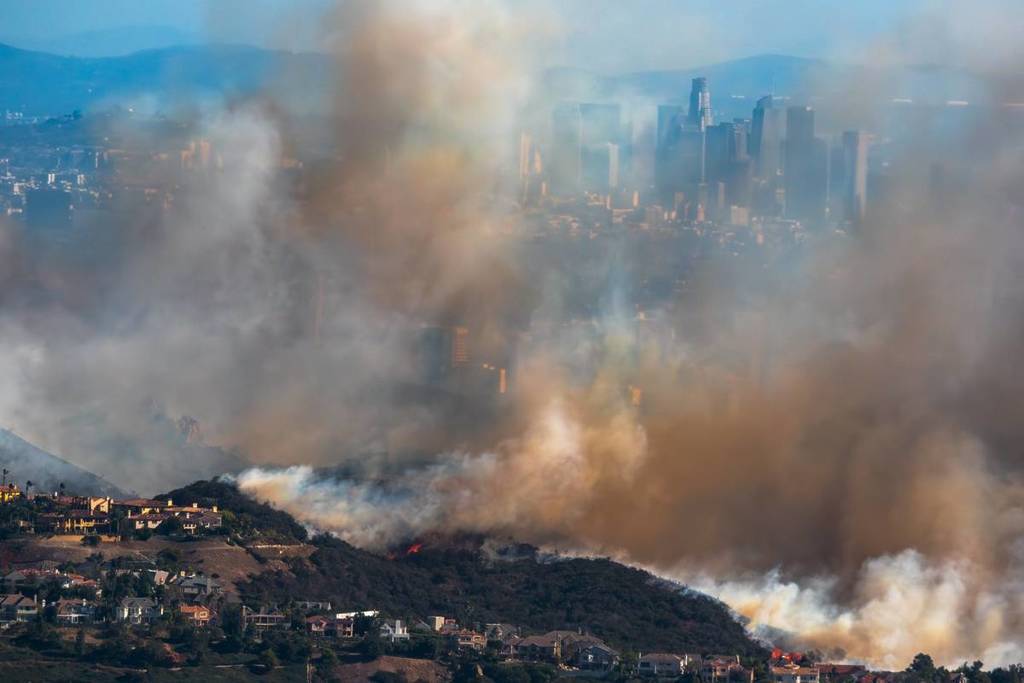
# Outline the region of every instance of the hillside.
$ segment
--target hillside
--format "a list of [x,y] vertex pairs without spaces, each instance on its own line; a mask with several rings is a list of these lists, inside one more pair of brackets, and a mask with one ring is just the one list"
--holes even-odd
[[35,446],[8,430],[0,430],[0,467],[9,470],[11,479],[21,487],[25,486],[26,481],[32,481],[35,489],[39,491],[55,491],[63,482],[69,492],[89,492],[93,495],[120,497],[127,495],[123,490],[101,477],[68,462]]
[[[412,620],[435,614],[454,616],[462,623],[510,622],[537,632],[559,629],[586,629],[619,648],[710,653],[717,652],[762,655],[764,649],[752,640],[725,605],[707,596],[676,586],[642,571],[607,560],[552,557],[529,546],[474,537],[425,539],[412,553],[403,549],[389,558],[362,550],[323,534],[312,539],[312,554],[283,560],[289,569],[266,571],[236,585],[242,597],[251,604],[285,604],[291,599],[329,600],[340,609],[375,609]],[[252,525],[270,527],[276,536],[285,533],[295,522],[288,515],[245,497],[230,483],[200,482],[166,494],[175,498],[219,505],[249,519]]]
[[374,608],[413,619],[433,614],[453,615],[463,623],[509,622],[537,631],[584,629],[620,648],[696,652],[736,652],[750,655],[759,652],[759,646],[752,642],[724,605],[708,597],[672,587],[642,571],[604,559],[547,559],[532,549],[507,559],[494,559],[481,543],[468,547],[462,544],[425,547],[415,554],[390,559],[367,553],[336,539],[320,537],[313,541],[318,549],[307,559],[290,560],[290,572],[267,572],[238,587],[242,595],[255,602],[281,602],[289,596],[305,595],[331,599],[335,604],[358,609]]

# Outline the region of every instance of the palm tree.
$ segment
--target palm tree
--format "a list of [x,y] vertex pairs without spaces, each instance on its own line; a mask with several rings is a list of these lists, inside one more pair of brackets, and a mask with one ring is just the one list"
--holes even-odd
[[30,494],[33,483],[31,480],[27,480],[26,483],[25,493],[25,497],[28,498]]

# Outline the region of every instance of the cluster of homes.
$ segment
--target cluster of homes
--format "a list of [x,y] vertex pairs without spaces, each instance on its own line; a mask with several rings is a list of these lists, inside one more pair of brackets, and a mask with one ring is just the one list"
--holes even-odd
[[167,520],[174,518],[179,522],[181,531],[193,535],[202,529],[220,528],[222,522],[222,515],[215,506],[206,509],[193,502],[188,505],[175,505],[173,500],[133,499],[113,499],[109,497],[74,496],[58,495],[51,498],[58,510],[37,515],[34,531],[61,534],[81,535],[92,534],[122,534],[155,530]]
[[98,581],[78,574],[65,572],[53,567],[28,567],[14,570],[3,576],[2,582],[5,593],[0,595],[0,628],[6,628],[13,623],[33,621],[40,612],[48,607],[46,600],[39,600],[36,595],[48,584],[91,597],[62,598],[52,603],[58,623],[65,626],[98,624],[110,621],[118,621],[133,625],[150,624],[163,616],[170,605],[186,620],[198,627],[208,626],[216,616],[210,605],[223,595],[223,587],[216,579],[192,572],[175,573],[148,567],[122,567],[105,570],[108,575],[130,574],[136,577],[146,576],[156,586],[163,586],[162,597],[124,597],[111,608],[101,606],[103,591]]
[[[739,656],[659,653],[650,653],[639,656],[638,673],[643,676],[663,678],[675,678],[690,673],[695,674],[701,681],[718,682],[733,681],[737,683],[754,680],[754,671],[741,665]],[[772,652],[768,665],[772,683],[844,683],[848,681],[860,681],[869,674],[864,666],[853,664],[813,663],[807,660],[803,654],[786,652],[777,649]],[[869,680],[862,683],[874,683]]]
[[[620,666],[621,654],[599,638],[579,631],[557,630],[538,635],[522,635],[518,626],[491,622],[475,628],[464,627],[451,617],[431,616],[410,626],[400,619],[384,619],[377,610],[336,612],[329,601],[298,601],[291,606],[306,613],[305,630],[315,638],[355,639],[375,629],[381,639],[393,643],[409,640],[412,634],[432,635],[444,640],[451,651],[481,651],[491,646],[507,661],[538,662],[588,671],[608,671]],[[95,598],[62,598],[54,603],[57,622],[63,625],[89,625],[114,620],[133,626],[152,624],[170,613],[200,629],[216,622],[218,616],[214,606],[222,603],[223,590],[218,580],[199,574],[182,572],[175,574],[149,567],[119,567],[106,570],[114,574],[147,575],[156,586],[163,586],[162,597],[124,597],[113,608],[102,609],[97,600],[103,594],[95,580],[47,567],[14,570],[1,579],[8,594],[0,594],[0,629],[17,622],[31,622],[48,604],[25,594],[47,582],[57,582],[62,588],[94,588]],[[713,655],[641,652],[636,665],[639,676],[674,679],[689,674],[706,683],[754,683],[754,671],[742,665],[739,655]],[[773,683],[894,683],[860,665],[810,662],[803,654],[774,650],[767,665]],[[241,607],[243,625],[258,635],[270,629],[288,630],[294,626],[290,614],[276,608]]]
[[125,535],[138,532],[155,530],[168,519],[175,518],[180,524],[180,530],[193,535],[202,529],[218,529],[222,523],[222,515],[215,506],[206,509],[193,502],[189,505],[175,505],[173,500],[158,500],[141,498],[115,499],[108,497],[68,495],[62,490],[51,493],[38,493],[22,490],[15,484],[4,482],[0,487],[0,505],[22,500],[32,502],[40,512],[32,519],[17,520],[16,524],[21,531],[67,535]]

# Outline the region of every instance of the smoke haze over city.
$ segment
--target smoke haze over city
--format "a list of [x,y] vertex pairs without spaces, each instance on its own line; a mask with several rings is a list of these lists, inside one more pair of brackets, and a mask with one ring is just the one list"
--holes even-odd
[[[51,204],[46,173],[17,191],[27,204],[0,217],[0,425],[123,488],[148,494],[224,474],[250,495],[359,547],[382,552],[433,535],[470,533],[509,538],[568,554],[613,557],[721,598],[766,640],[899,670],[921,651],[947,665],[977,659],[994,666],[1024,660],[1024,480],[1022,411],[1024,114],[1021,47],[1007,27],[1024,23],[1024,8],[994,1],[968,9],[935,3],[857,11],[859,29],[806,28],[805,54],[822,61],[746,75],[719,68],[726,85],[687,68],[786,48],[759,44],[737,8],[685,10],[655,1],[627,11],[616,3],[515,3],[492,0],[347,1],[295,9],[312,36],[302,50],[319,55],[312,76],[291,60],[250,91],[194,99],[191,93],[112,95],[84,111],[94,168],[135,168],[126,150],[142,147],[153,172],[109,171],[135,193],[74,200],[74,219]],[[681,26],[674,53],[656,21],[661,11]],[[214,37],[231,26],[219,11],[195,23]],[[607,41],[597,50],[583,33],[593,13]]]

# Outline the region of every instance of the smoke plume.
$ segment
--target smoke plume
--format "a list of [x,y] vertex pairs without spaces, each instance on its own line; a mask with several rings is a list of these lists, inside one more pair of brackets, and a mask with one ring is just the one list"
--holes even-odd
[[[935,152],[914,140],[893,154],[895,168],[925,167],[925,173],[895,171],[871,221],[856,233],[812,236],[798,249],[721,249],[685,275],[684,293],[653,309],[627,303],[645,267],[626,240],[608,241],[580,263],[547,252],[511,197],[508,174],[519,123],[537,113],[534,54],[550,27],[499,2],[343,2],[325,24],[336,75],[327,124],[290,115],[270,91],[263,102],[231,102],[199,117],[187,134],[210,145],[206,168],[175,176],[180,191],[117,215],[109,245],[92,258],[43,253],[6,227],[0,233],[0,366],[10,379],[0,396],[1,419],[37,441],[114,482],[151,492],[234,468],[241,489],[360,546],[378,549],[431,532],[491,532],[571,551],[606,554],[682,579],[722,597],[762,634],[885,666],[902,667],[921,649],[947,664],[981,656],[992,665],[1018,660],[1024,625],[1018,578],[1024,568],[1020,370],[1024,291],[1016,275],[1022,250],[1020,140],[995,106],[957,133],[957,145]],[[418,337],[432,327],[470,330],[473,364],[509,370],[513,390],[480,401],[469,392],[425,390]],[[972,174],[951,196],[927,193],[927,162],[942,163],[966,148]],[[578,304],[580,283],[598,283],[598,302]],[[992,78],[992,101],[1002,101],[1006,80]],[[295,174],[292,154],[310,160]]]

